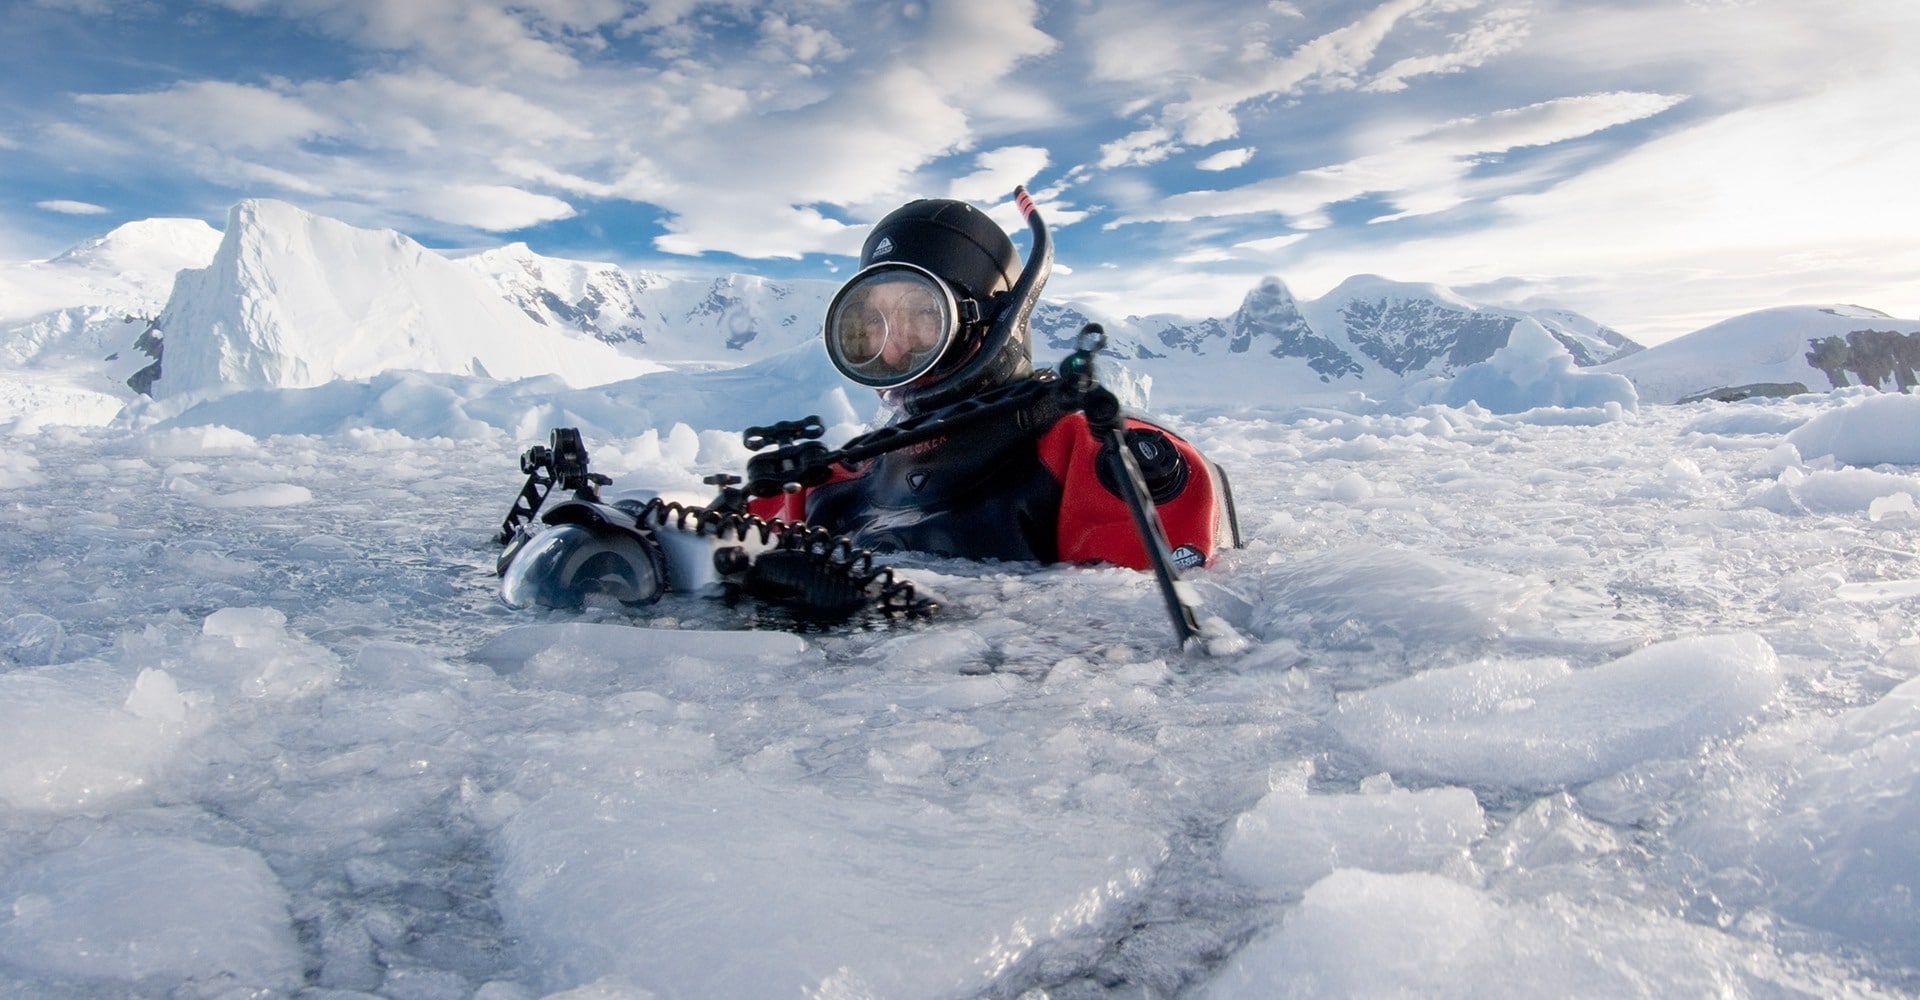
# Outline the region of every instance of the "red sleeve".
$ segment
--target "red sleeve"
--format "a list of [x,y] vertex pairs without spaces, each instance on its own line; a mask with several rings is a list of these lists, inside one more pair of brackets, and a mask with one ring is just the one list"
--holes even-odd
[[[1061,484],[1063,496],[1058,529],[1059,557],[1062,562],[1106,562],[1138,569],[1148,569],[1148,557],[1125,502],[1099,482],[1095,462],[1100,447],[1081,413],[1063,418],[1039,439],[1041,461]],[[1209,464],[1193,445],[1155,425],[1129,419],[1127,427],[1159,430],[1173,443],[1188,467],[1189,476],[1182,492],[1157,507],[1172,549],[1185,547],[1210,564],[1226,524],[1222,499]]]

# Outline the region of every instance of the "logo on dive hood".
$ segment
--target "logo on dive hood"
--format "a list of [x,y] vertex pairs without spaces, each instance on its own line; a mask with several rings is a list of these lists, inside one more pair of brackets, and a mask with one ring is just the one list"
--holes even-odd
[[876,258],[888,256],[894,251],[894,244],[890,237],[882,237],[881,241],[872,249],[872,256]]

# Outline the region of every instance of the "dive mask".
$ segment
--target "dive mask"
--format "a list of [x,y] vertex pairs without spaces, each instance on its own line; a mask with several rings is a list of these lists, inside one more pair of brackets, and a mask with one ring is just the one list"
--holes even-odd
[[881,262],[862,269],[837,292],[826,313],[825,340],[831,360],[840,372],[861,385],[879,390],[904,386],[925,375],[943,360],[968,325],[978,323],[982,311],[977,301],[959,298],[947,283],[927,269],[905,262]]

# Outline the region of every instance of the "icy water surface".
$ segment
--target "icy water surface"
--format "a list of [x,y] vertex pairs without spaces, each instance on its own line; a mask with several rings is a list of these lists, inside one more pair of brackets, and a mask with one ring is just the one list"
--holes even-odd
[[[639,617],[509,612],[493,600],[493,532],[518,486],[517,440],[421,441],[382,432],[262,439],[207,427],[146,433],[56,430],[9,439],[0,472],[0,994],[33,996],[584,997],[1228,997],[1294,995],[1908,995],[1919,988],[1920,641],[1915,467],[1850,468],[1797,455],[1785,434],[1850,396],[1735,406],[1541,412],[1516,418],[1439,408],[1398,416],[1186,412],[1172,421],[1231,472],[1248,545],[1195,578],[1248,644],[1218,658],[1176,652],[1150,577],[1121,570],[894,561],[947,605],[934,622],[798,634],[736,631],[747,612],[675,597]],[[738,455],[654,438],[592,444],[622,485],[684,486]]]

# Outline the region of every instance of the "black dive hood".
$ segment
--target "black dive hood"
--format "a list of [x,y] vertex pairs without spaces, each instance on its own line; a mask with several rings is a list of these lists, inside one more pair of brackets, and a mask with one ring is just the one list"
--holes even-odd
[[1016,377],[1031,361],[1028,350],[1009,350],[1009,345],[1025,328],[1051,271],[1053,252],[1047,228],[1027,190],[1022,185],[1013,191],[1016,202],[1031,231],[1032,245],[1028,259],[978,348],[962,365],[930,386],[907,389],[901,393],[901,404],[908,414],[916,415],[934,410],[976,395],[981,389],[996,387]]

